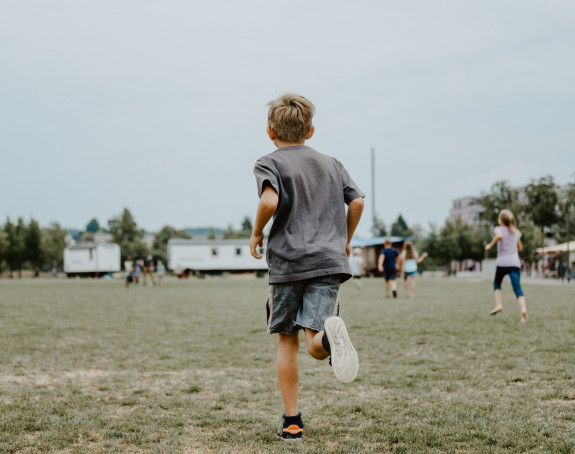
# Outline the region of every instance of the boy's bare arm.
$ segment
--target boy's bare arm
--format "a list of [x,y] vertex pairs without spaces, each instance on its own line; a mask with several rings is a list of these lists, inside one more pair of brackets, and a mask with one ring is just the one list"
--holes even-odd
[[347,237],[346,252],[348,257],[350,256],[351,250],[350,242],[352,238],[356,228],[359,222],[363,211],[364,205],[364,201],[362,197],[358,197],[349,203],[348,206],[346,221],[347,225]]
[[263,230],[275,212],[279,200],[278,195],[272,187],[268,185],[264,189],[260,198],[260,201],[258,205],[253,231],[249,242],[251,255],[257,259],[261,259],[262,257],[257,251],[257,246],[262,247],[264,235]]

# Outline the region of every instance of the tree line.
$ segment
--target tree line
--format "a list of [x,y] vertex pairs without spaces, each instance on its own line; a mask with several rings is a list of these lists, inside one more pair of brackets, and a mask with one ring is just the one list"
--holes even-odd
[[[480,215],[481,226],[469,226],[458,219],[454,221],[447,220],[441,228],[431,224],[426,235],[420,226],[409,227],[401,214],[391,226],[389,235],[402,237],[413,236],[419,249],[427,251],[430,255],[423,265],[433,268],[447,266],[453,261],[462,262],[469,259],[480,262],[485,256],[484,245],[490,240],[501,209],[510,208],[516,216],[518,226],[522,233],[523,250],[520,257],[529,265],[537,259],[536,249],[542,246],[545,235],[551,235],[559,242],[566,242],[568,216],[572,227],[570,231],[575,232],[575,173],[564,189],[558,188],[552,176],[548,175],[538,179],[532,179],[522,192],[512,188],[507,180],[494,183],[489,191],[481,193],[480,204],[484,210]],[[7,269],[12,277],[15,271],[20,276],[23,269],[41,270],[62,269],[67,231],[56,222],[43,229],[34,218],[26,224],[21,217],[14,223],[8,218],[0,231],[0,273]],[[113,242],[120,245],[123,262],[127,256],[140,257],[149,252],[156,258],[167,262],[167,244],[170,238],[189,239],[193,237],[187,232],[168,225],[156,233],[150,249],[144,241],[144,230],[139,228],[129,209],[125,208],[121,214],[108,220],[106,228],[102,228],[96,219],[91,219],[78,239],[83,242],[93,241],[95,234],[102,231],[111,234]],[[249,238],[252,230],[252,220],[245,215],[239,230],[234,228],[230,223],[224,233],[224,238]],[[386,236],[388,232],[383,220],[377,217],[371,231],[376,236]],[[216,238],[212,231],[208,238]]]
[[0,231],[0,274],[6,267],[10,273],[10,278],[16,272],[20,278],[23,269],[42,270],[40,269],[62,268],[63,252],[66,245],[65,239],[68,232],[57,223],[52,223],[49,227],[43,228],[32,218],[27,225],[21,217],[14,223],[8,218]]
[[[7,269],[11,278],[16,274],[21,278],[23,269],[39,271],[58,270],[63,269],[63,253],[66,246],[66,237],[69,232],[57,223],[53,223],[48,227],[42,229],[36,220],[32,219],[27,223],[20,217],[15,224],[8,218],[0,230],[0,274]],[[108,220],[107,225],[103,228],[95,218],[88,222],[84,231],[79,233],[76,239],[82,243],[93,242],[97,233],[107,233],[111,235],[112,241],[120,246],[122,264],[128,256],[135,258],[142,257],[146,252],[150,252],[156,261],[160,259],[167,263],[167,243],[171,238],[192,239],[192,235],[186,231],[166,225],[154,235],[154,240],[150,248],[144,241],[145,231],[139,227],[129,209],[125,208],[121,214]],[[251,219],[247,216],[243,219],[240,230],[236,229],[230,224],[224,232],[224,238],[250,238],[252,227]],[[216,235],[213,230],[208,233],[208,239],[215,239]]]

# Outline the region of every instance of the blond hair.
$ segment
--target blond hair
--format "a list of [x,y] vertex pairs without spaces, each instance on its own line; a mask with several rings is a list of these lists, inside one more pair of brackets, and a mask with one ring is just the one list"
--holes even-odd
[[389,238],[385,238],[384,243],[384,247],[391,247],[392,245],[391,239]]
[[267,104],[270,106],[268,113],[268,126],[275,134],[280,141],[290,143],[300,143],[304,141],[310,133],[312,126],[312,119],[315,112],[315,107],[311,102],[301,95],[290,93],[285,93]]
[[415,258],[415,254],[413,245],[411,241],[409,240],[407,241],[406,241],[404,245],[406,254],[405,257],[407,259],[413,259]]
[[500,211],[499,216],[499,220],[513,233],[519,232],[516,226],[516,223],[515,218],[511,210],[507,209],[504,209]]

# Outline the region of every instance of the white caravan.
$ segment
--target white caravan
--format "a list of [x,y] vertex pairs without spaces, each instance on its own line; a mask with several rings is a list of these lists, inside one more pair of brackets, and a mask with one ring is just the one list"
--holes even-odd
[[269,270],[265,258],[265,242],[263,248],[258,248],[260,253],[264,258],[257,260],[250,255],[249,239],[203,240],[169,239],[167,248],[168,260],[168,268],[180,276],[186,276],[191,273],[196,275],[209,274],[216,274],[224,272],[255,272],[258,276],[262,276]]
[[120,247],[118,244],[110,243],[97,244],[93,243],[83,243],[68,247],[64,251],[64,270],[68,276],[99,276],[109,273],[116,272],[121,270],[120,261]]

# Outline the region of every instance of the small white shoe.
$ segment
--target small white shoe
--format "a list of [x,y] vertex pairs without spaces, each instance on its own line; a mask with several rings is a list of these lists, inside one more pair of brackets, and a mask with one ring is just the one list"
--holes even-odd
[[331,353],[331,364],[336,377],[341,383],[349,383],[355,380],[357,376],[359,366],[357,353],[351,342],[343,320],[339,316],[328,317],[324,323],[324,329],[330,345]]

